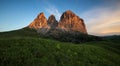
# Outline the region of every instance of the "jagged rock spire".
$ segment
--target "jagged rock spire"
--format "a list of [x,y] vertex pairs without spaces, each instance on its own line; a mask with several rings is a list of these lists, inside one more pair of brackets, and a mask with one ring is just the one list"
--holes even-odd
[[50,15],[50,16],[47,21],[49,26],[52,28],[56,28],[58,26],[58,22],[55,17],[54,15]]
[[47,24],[47,20],[43,12],[41,13],[37,16],[37,18],[27,27],[31,28],[36,29],[36,30],[40,28],[49,28]]

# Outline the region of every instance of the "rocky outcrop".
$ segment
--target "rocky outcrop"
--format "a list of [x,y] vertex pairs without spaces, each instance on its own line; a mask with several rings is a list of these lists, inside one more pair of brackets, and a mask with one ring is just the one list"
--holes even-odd
[[61,17],[59,22],[57,21],[54,15],[51,15],[48,19],[48,21],[44,15],[44,13],[40,13],[37,17],[28,27],[34,29],[36,29],[38,33],[43,33],[44,34],[50,31],[50,32],[54,30],[55,32],[57,28],[57,31],[61,30],[59,31],[70,31],[68,32],[73,31],[82,33],[87,34],[87,32],[84,22],[85,21],[71,11],[69,10],[65,12],[64,12]]
[[84,23],[83,19],[79,18],[77,15],[72,12],[73,11],[67,10],[69,11],[64,12],[61,17],[58,25],[58,28],[69,31],[76,31],[87,34],[86,28]]
[[44,13],[40,13],[37,17],[28,27],[34,29],[39,30],[37,29],[44,28],[49,28],[49,26],[47,24],[47,20],[45,16],[44,17]]
[[47,22],[50,27],[50,28],[54,29],[58,26],[58,22],[55,17],[56,16],[52,15],[48,18]]

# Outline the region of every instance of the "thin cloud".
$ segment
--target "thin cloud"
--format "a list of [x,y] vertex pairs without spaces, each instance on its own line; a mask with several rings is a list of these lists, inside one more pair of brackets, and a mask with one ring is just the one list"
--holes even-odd
[[61,13],[59,11],[55,6],[49,5],[49,7],[45,8],[45,11],[51,15],[51,14],[55,15],[56,19],[59,20],[61,15]]
[[85,15],[83,16],[86,22],[87,29],[89,34],[100,35],[106,35],[110,34],[108,35],[115,34],[120,34],[120,7],[117,5],[118,6],[113,9],[111,8],[102,8],[104,7],[92,9],[91,11],[86,12],[82,15]]

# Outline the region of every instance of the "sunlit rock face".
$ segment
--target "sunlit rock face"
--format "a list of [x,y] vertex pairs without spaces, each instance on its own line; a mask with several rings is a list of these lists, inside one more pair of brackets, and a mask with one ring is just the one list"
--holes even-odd
[[72,12],[73,11],[67,10],[69,11],[64,12],[61,17],[58,25],[58,28],[69,31],[76,31],[87,34],[86,28],[84,23],[83,19],[82,19]]
[[37,17],[28,27],[34,29],[39,30],[37,29],[44,28],[49,28],[49,26],[47,24],[47,20],[45,16],[44,17],[44,13],[40,13]]
[[58,25],[58,21],[56,19],[54,15],[52,15],[48,18],[47,22],[51,29],[55,29]]
[[50,31],[50,32],[54,31],[58,31],[59,33],[59,29],[61,31],[70,31],[68,32],[72,31],[76,31],[82,33],[87,34],[87,32],[83,19],[82,19],[72,12],[73,11],[67,10],[69,11],[64,12],[61,17],[58,23],[58,21],[57,21],[54,15],[51,15],[48,19],[48,21],[46,18],[44,14],[45,13],[40,13],[34,21],[28,26],[29,28],[37,30],[38,33],[43,33],[44,34]]

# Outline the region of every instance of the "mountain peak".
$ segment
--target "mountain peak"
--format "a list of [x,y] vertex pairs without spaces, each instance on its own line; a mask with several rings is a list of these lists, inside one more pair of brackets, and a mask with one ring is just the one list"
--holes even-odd
[[38,18],[46,17],[45,16],[43,12],[42,12],[40,13],[39,14],[37,17]]
[[49,15],[55,17],[54,14]]
[[86,28],[84,24],[84,20],[82,19],[74,13],[72,11],[68,10],[66,11],[62,14],[62,15],[60,19],[60,21],[58,25],[58,29],[59,28],[70,31],[72,30],[73,31],[78,31],[82,33],[87,33]]
[[70,10],[66,10],[68,11],[65,11],[65,13],[74,13]]
[[42,12],[40,13],[38,14],[40,15],[44,15],[44,13]]
[[75,13],[70,10],[65,11],[63,14],[70,15],[77,15]]
[[51,20],[56,20],[55,16],[53,14],[49,16],[48,21]]
[[40,28],[48,28],[47,21],[47,20],[43,12],[41,12],[35,19],[28,27],[31,28],[36,29],[36,30]]
[[61,17],[60,20],[64,19],[62,18],[68,19],[76,16],[77,15],[70,10],[68,10],[64,12]]
[[51,15],[50,15],[47,21],[48,25],[52,28],[53,28],[57,27],[58,23],[58,22],[53,14]]

